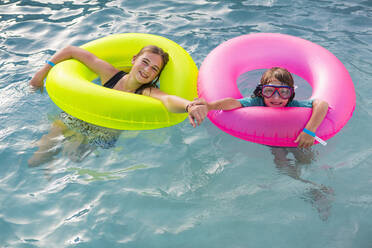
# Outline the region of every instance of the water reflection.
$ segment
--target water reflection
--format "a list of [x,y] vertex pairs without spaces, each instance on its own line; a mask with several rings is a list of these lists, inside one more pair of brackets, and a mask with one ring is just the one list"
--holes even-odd
[[[328,220],[330,215],[331,205],[334,193],[333,189],[324,185],[302,178],[301,175],[302,170],[310,165],[316,158],[316,152],[312,148],[308,149],[303,149],[288,147],[271,147],[271,151],[274,156],[274,162],[279,172],[288,176],[294,179],[310,185],[310,188],[304,194],[303,199],[311,203],[314,208],[318,211],[320,218],[324,221]],[[289,157],[292,155],[293,158]]]

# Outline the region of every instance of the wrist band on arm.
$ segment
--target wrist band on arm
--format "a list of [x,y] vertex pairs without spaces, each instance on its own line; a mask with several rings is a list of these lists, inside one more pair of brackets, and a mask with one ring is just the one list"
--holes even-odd
[[317,141],[324,146],[327,145],[327,142],[317,136],[316,135],[315,133],[305,128],[304,127],[303,132],[315,138],[316,142]]
[[188,114],[188,112],[190,103],[186,105],[185,110]]
[[47,60],[44,62],[52,66],[53,67],[56,65],[51,61]]

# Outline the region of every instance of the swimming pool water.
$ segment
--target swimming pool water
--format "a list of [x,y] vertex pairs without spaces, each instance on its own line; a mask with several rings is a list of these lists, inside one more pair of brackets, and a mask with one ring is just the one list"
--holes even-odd
[[[278,247],[343,247],[372,247],[372,148],[371,144],[372,100],[372,61],[372,3],[367,0],[333,0],[321,1],[257,0],[237,1],[233,0],[151,1],[98,1],[1,0],[0,5],[0,247]],[[64,150],[49,163],[36,167],[29,167],[27,161],[36,149],[35,142],[48,132],[51,124],[60,111],[45,93],[35,93],[29,89],[28,82],[45,60],[67,44],[79,45],[112,33],[139,32],[161,35],[175,41],[187,50],[199,66],[210,51],[224,41],[240,35],[261,32],[278,32],[297,36],[319,44],[334,53],[346,66],[355,84],[357,103],[353,117],[342,130],[324,146],[316,145],[309,154],[291,150],[286,154],[281,150],[243,141],[223,133],[207,120],[194,130],[187,121],[173,127],[148,131],[127,131],[122,133],[115,148],[107,150],[96,150],[89,154],[79,163],[70,158],[83,155]],[[260,79],[260,71],[243,74],[238,81],[243,94],[249,95],[252,86]],[[299,78],[295,78],[299,93],[296,97],[307,98],[312,90]],[[282,157],[274,162],[274,154]]]

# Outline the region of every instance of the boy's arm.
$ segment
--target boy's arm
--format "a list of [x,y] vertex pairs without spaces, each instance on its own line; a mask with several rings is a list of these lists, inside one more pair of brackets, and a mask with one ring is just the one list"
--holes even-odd
[[222,99],[207,103],[208,110],[230,110],[242,107],[241,103],[237,100],[233,98],[225,98],[223,99]]
[[[187,104],[185,109],[189,114],[189,119],[191,124],[195,127],[195,123],[194,119],[196,119],[199,125],[202,121],[203,121],[209,110],[231,110],[233,109],[242,107],[241,103],[235,99],[231,98],[226,98],[211,102],[208,103],[205,99],[201,98],[195,98],[195,100]],[[200,107],[205,107],[200,110],[199,109]],[[204,115],[201,115],[197,112],[199,112]],[[205,111],[204,112],[204,108],[207,110]],[[198,119],[202,120],[199,122]]]
[[[317,129],[320,125],[324,119],[327,113],[328,109],[328,103],[322,100],[315,99],[313,102],[312,114],[309,121],[308,122],[305,127],[308,130],[315,133]],[[312,146],[314,143],[314,139],[315,138],[310,135],[303,132],[302,131],[295,141],[295,143],[298,143],[298,147],[301,148],[306,148]]]

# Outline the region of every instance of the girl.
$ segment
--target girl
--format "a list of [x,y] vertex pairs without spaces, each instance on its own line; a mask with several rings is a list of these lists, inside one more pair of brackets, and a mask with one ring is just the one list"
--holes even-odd
[[[308,130],[315,133],[317,129],[325,117],[328,110],[328,103],[319,99],[312,100],[300,101],[294,100],[295,93],[294,90],[294,81],[292,76],[288,70],[278,67],[273,67],[264,73],[259,84],[254,91],[252,96],[240,99],[228,98],[221,99],[216,101],[207,103],[205,100],[201,99],[192,103],[191,106],[198,104],[205,104],[209,110],[231,110],[237,108],[255,106],[280,107],[307,107],[313,109],[311,117],[305,127]],[[306,148],[312,146],[314,143],[314,137],[304,132],[301,132],[295,141],[298,145],[299,148]]]
[[[132,68],[128,73],[119,70],[107,62],[98,58],[93,54],[79,47],[69,46],[56,53],[34,76],[30,81],[30,85],[34,87],[43,87],[44,79],[53,65],[62,61],[69,59],[76,59],[83,63],[100,77],[103,86],[117,90],[150,96],[160,100],[170,112],[179,113],[187,111],[189,114],[189,121],[193,127],[200,124],[204,119],[207,113],[207,107],[204,105],[190,105],[191,102],[177,96],[167,94],[158,89],[156,85],[160,74],[167,63],[169,58],[168,54],[158,47],[150,45],[142,48],[132,59]],[[60,120],[54,122],[50,131],[46,136],[45,134],[38,143],[39,149],[29,161],[30,166],[34,166],[47,161],[55,154],[55,147],[58,142],[58,138],[69,132],[67,130],[77,131],[75,135],[68,135],[68,137],[74,136],[76,141],[76,136],[84,138],[78,138],[79,141],[75,143],[70,150],[73,151],[77,150],[81,143],[88,144],[92,144],[106,148],[112,147],[118,137],[119,131],[110,129],[98,127],[79,120],[63,112],[60,116]]]

